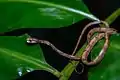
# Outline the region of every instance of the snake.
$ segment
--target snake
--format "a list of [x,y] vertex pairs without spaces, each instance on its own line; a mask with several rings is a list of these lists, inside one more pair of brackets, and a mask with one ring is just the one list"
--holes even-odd
[[[49,46],[59,54],[63,56],[72,60],[80,61],[81,59],[82,63],[84,63],[86,65],[94,65],[98,63],[103,59],[104,55],[107,50],[109,43],[109,38],[111,34],[115,34],[116,32],[116,30],[112,28],[92,28],[94,29],[90,30],[87,36],[87,39],[89,43],[88,44],[83,52],[82,56],[80,57],[79,57],[72,55],[66,53],[60,50],[56,47],[50,42],[46,40],[40,40],[36,38],[32,38],[32,37],[27,38],[27,43],[40,43],[45,44]],[[104,45],[99,54],[95,59],[90,61],[91,62],[87,61],[88,57],[88,56],[90,53],[92,49],[97,42],[103,38],[105,38],[105,42]],[[99,34],[98,34],[94,37],[91,39],[91,37],[95,32],[99,32]]]
[[[87,29],[93,25],[100,24],[101,23],[105,25],[107,29],[108,27],[109,29],[109,26],[107,22],[101,20],[99,21],[94,21],[87,24],[83,29],[80,35],[79,36],[78,40],[72,54],[73,56],[75,54],[79,44],[81,40],[83,35]],[[88,38],[87,37],[87,39],[88,39]]]
[[[108,48],[110,35],[112,34],[116,34],[117,32],[117,30],[113,28],[92,28],[94,29],[90,30],[87,36],[87,40],[89,44],[87,46],[84,51],[81,59],[84,64],[89,65],[93,65],[98,63],[101,62],[104,56],[104,55]],[[103,38],[104,38],[105,38],[105,42],[104,45],[99,54],[95,59],[90,61],[89,63],[88,60],[87,62],[88,56],[93,47],[97,42],[98,41]],[[91,36],[96,32],[100,32],[101,33],[96,35],[98,36],[96,36],[91,40],[90,41]]]

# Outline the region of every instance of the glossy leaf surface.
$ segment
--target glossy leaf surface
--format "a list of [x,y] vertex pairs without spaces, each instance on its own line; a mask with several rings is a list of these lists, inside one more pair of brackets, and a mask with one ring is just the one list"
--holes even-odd
[[48,71],[52,73],[56,72],[57,71],[48,64],[47,63],[44,58],[42,51],[38,45],[32,46],[28,46],[26,43],[26,36],[18,37],[11,37],[13,36],[6,37],[2,37],[1,35],[0,40],[0,65],[1,63],[0,68],[0,80],[12,80],[28,72],[30,72],[34,70],[44,70]]
[[[81,0],[80,1],[68,0],[60,1],[62,0],[42,0],[44,1],[38,0],[1,0],[0,3],[0,26],[0,32],[10,31],[15,29],[26,28],[53,28],[66,27],[76,22],[84,19],[85,17],[79,14],[75,14],[74,9],[80,10],[85,12],[88,13],[89,13],[88,9],[87,8]],[[45,70],[50,72],[54,74],[54,75],[58,74],[57,70],[52,67],[45,61],[44,56],[41,49],[38,45],[32,46],[27,46],[26,43],[26,36],[18,37],[11,37],[13,36],[6,37],[0,36],[0,65],[1,63],[0,70],[0,80],[12,80],[25,73],[34,70]],[[75,8],[71,10],[72,9],[68,7],[70,7]],[[73,3],[75,4],[70,4]]]
[[[0,12],[1,10],[0,17],[0,25],[2,28],[0,31],[1,32],[7,31],[20,28],[52,28],[67,27],[67,26],[72,24],[76,22],[84,19],[85,17],[83,15],[79,14],[76,13],[74,9],[75,9],[85,12],[87,13],[85,14],[89,13],[89,12],[87,8],[81,0],[80,1],[68,0],[60,1],[62,0],[45,0],[41,1],[37,0],[3,0],[1,1],[0,2]],[[75,8],[73,9],[69,8],[70,7]],[[64,7],[67,6],[69,7]],[[79,12],[78,10],[77,12]]]

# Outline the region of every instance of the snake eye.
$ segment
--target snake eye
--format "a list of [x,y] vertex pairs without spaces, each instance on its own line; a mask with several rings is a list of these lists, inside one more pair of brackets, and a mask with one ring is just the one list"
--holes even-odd
[[112,34],[116,34],[117,32],[117,30],[116,29],[112,29]]
[[117,30],[113,28],[108,28],[111,30],[109,31],[116,32],[117,32]]
[[32,38],[27,38],[27,43],[37,43],[36,39]]
[[112,30],[115,32],[117,32],[117,30],[115,29]]

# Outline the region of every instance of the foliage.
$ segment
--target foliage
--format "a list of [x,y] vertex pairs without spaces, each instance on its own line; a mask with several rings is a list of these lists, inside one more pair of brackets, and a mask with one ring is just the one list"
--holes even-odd
[[[1,9],[0,16],[0,23],[1,29],[0,27],[0,32],[4,32],[22,28],[54,28],[67,27],[72,24],[87,18],[94,20],[100,20],[91,14],[85,5],[81,0],[77,1],[73,0],[63,0],[65,1],[57,0],[45,0],[41,1],[37,0],[1,0],[0,3],[0,11]],[[1,36],[0,39],[0,64],[2,64],[0,67],[0,80],[12,80],[22,75],[28,72],[35,70],[45,70],[52,73],[53,74],[58,77],[60,78],[61,74],[65,74],[59,79],[62,80],[67,80],[70,76],[74,69],[75,68],[71,67],[73,65],[68,64],[62,72],[57,71],[57,70],[48,64],[45,60],[43,53],[41,49],[38,45],[31,46],[27,46],[26,43],[26,39],[29,35],[24,35],[19,37],[11,36]],[[116,35],[111,38],[111,44],[109,45],[113,45],[115,46],[110,46],[110,48],[107,53],[105,60],[98,66],[93,69],[90,70],[90,80],[99,79],[100,76],[105,80],[107,78],[115,79],[119,78],[119,73],[118,73],[113,70],[120,70],[117,66],[117,65],[119,61],[119,43],[119,39],[117,35]],[[108,72],[113,74],[113,71],[115,76],[107,75]],[[101,45],[99,45],[94,48],[98,50],[93,50],[93,52],[99,50],[96,48],[100,46]],[[77,55],[80,55],[83,49],[84,49],[83,47]],[[107,64],[111,66],[109,69],[105,69],[108,68],[106,66]],[[102,69],[106,70],[105,71],[105,73],[104,73],[100,71]],[[108,60],[113,59],[114,63]],[[112,22],[111,17],[108,21]],[[77,64],[79,63],[74,61],[73,63]],[[68,75],[67,76],[67,77],[64,76]],[[115,50],[116,52],[113,51]],[[105,74],[103,75],[100,74]]]

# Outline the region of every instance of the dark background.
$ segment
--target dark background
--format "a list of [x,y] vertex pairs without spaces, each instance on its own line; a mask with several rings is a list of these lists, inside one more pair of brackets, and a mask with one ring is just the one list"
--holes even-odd
[[[44,39],[49,41],[53,43],[56,47],[63,51],[68,53],[72,53],[73,50],[79,35],[82,30],[84,26],[90,22],[90,20],[86,19],[72,25],[68,27],[65,27],[57,29],[21,29],[6,33],[6,35],[17,35],[15,36],[21,35],[25,33],[27,33],[32,36],[40,39]],[[102,20],[106,19],[112,12],[119,8],[120,8],[120,0],[83,0],[84,2],[88,7],[91,13],[96,16]],[[52,66],[60,71],[64,68],[64,67],[69,61],[68,59],[64,58],[65,57],[59,55],[49,47],[43,44],[40,44],[41,48],[42,47],[45,58],[48,63]],[[17,79],[18,80],[57,80],[57,78],[55,76],[48,72],[44,71],[34,71],[32,72],[27,74]],[[89,79],[87,77],[88,68],[86,65],[84,73],[80,75],[75,72],[74,72],[69,80],[85,80]],[[120,22],[120,18],[119,16],[111,25],[111,27],[113,27],[117,29],[119,33],[120,28],[119,27],[120,25],[119,20]],[[84,43],[86,38],[87,31],[86,31],[84,36],[83,36],[81,44],[80,43],[79,47],[83,45],[82,43]],[[80,64],[77,68],[78,72],[79,71],[81,66]]]

